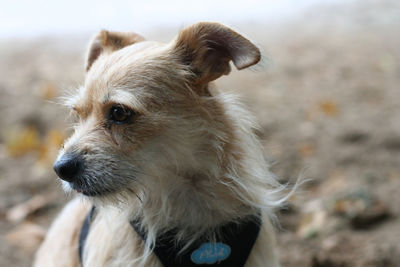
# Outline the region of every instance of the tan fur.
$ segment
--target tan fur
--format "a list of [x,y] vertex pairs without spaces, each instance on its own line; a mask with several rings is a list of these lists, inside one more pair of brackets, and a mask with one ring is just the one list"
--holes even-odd
[[66,267],[79,266],[79,260],[76,256],[78,252],[78,240],[81,227],[89,209],[90,205],[86,205],[78,199],[74,199],[66,206],[54,222],[39,250],[37,252],[36,257],[35,266],[55,266]]
[[[96,36],[89,47],[85,85],[67,100],[67,105],[78,114],[79,120],[74,133],[66,142],[60,156],[66,153],[77,153],[84,156],[87,184],[100,191],[105,188],[111,192],[90,197],[79,194],[78,198],[88,200],[96,206],[98,213],[91,226],[84,252],[84,266],[162,266],[149,249],[158,233],[178,228],[177,239],[189,243],[203,235],[215,239],[214,227],[227,222],[237,221],[246,216],[254,214],[261,209],[263,213],[263,222],[261,232],[245,266],[278,266],[273,228],[270,221],[273,214],[272,210],[283,202],[282,192],[283,188],[269,171],[261,150],[261,146],[253,132],[256,126],[252,117],[233,96],[225,94],[211,95],[208,89],[209,83],[230,71],[230,60],[239,70],[255,64],[260,60],[260,52],[251,42],[225,26],[215,23],[199,23],[184,29],[169,45],[147,41],[134,34],[112,33],[103,31]],[[87,210],[82,201],[73,200],[55,221],[36,258],[34,266],[78,266],[78,258],[76,238]],[[116,104],[126,106],[136,112],[131,122],[123,125],[109,123],[108,116],[111,107]],[[146,243],[140,239],[129,224],[132,219],[139,219],[148,234]],[[67,192],[72,190],[68,182],[62,181]]]

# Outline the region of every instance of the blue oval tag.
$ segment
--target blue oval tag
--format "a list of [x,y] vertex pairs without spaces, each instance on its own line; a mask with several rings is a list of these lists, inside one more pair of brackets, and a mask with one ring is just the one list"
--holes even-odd
[[228,258],[231,252],[231,247],[223,243],[217,242],[219,243],[203,243],[199,248],[192,252],[191,257],[192,262],[196,264],[214,264],[214,263],[222,261]]

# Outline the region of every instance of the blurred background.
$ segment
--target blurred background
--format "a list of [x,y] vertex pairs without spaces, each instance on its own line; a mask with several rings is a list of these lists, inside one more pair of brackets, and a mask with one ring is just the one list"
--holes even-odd
[[311,180],[298,191],[285,209],[277,211],[280,222],[278,229],[278,241],[282,266],[400,266],[400,5],[399,0],[281,0],[217,1],[205,0],[194,2],[179,0],[155,1],[50,1],[1,1],[0,19],[0,266],[28,266],[49,225],[61,208],[71,197],[63,193],[51,166],[63,141],[70,133],[68,111],[58,104],[60,96],[83,83],[84,52],[90,37],[100,29],[134,31],[150,39],[167,42],[182,28],[198,21],[217,21],[229,25],[255,42],[264,51],[263,63],[252,70],[234,71],[217,81],[220,90],[237,93],[258,118],[260,129],[257,134],[261,137],[265,152],[281,182],[293,182],[300,176]]

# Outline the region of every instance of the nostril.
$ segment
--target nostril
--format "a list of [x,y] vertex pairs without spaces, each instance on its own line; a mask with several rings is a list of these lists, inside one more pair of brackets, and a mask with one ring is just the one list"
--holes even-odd
[[79,173],[81,170],[82,165],[81,160],[78,156],[71,154],[65,154],[59,159],[54,163],[53,168],[54,170],[60,178],[66,181],[70,182],[74,181],[76,177]]

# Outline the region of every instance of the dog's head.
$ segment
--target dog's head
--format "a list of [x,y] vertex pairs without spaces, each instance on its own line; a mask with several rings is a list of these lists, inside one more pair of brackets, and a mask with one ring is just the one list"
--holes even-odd
[[[247,39],[225,26],[215,23],[198,23],[183,30],[172,42],[165,44],[147,41],[137,34],[102,31],[95,36],[89,47],[87,56],[85,85],[68,100],[68,104],[78,118],[74,133],[65,143],[54,166],[55,171],[63,181],[64,188],[77,191],[89,196],[99,197],[122,192],[133,192],[138,185],[149,187],[158,183],[165,183],[169,186],[179,183],[201,183],[201,177],[218,175],[219,170],[216,166],[224,161],[224,151],[229,149],[232,136],[232,124],[226,117],[225,111],[218,100],[210,94],[208,86],[210,82],[230,72],[230,60],[239,70],[257,63],[260,59],[259,50]],[[185,182],[177,181],[176,176],[187,178]]]

